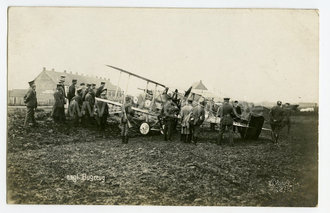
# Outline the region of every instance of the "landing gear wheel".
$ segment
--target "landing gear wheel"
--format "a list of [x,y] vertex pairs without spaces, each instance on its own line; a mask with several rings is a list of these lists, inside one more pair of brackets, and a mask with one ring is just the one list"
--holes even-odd
[[139,129],[141,134],[143,135],[147,135],[150,131],[150,127],[148,123],[144,122],[140,125],[140,128]]

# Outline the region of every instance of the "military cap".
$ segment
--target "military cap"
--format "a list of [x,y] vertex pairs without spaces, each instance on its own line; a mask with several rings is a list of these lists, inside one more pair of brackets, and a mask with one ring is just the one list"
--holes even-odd
[[229,101],[231,99],[229,98],[224,98],[225,101]]
[[77,82],[77,79],[73,79],[72,82]]
[[128,96],[126,96],[125,99],[125,101],[130,101],[132,99]]
[[103,89],[101,92],[101,94],[106,94],[107,93],[107,89]]
[[63,86],[59,83],[58,82],[57,87],[61,87]]
[[105,82],[101,82],[101,85],[105,85]]
[[61,83],[66,82],[62,79],[58,82]]
[[66,77],[63,75],[59,76],[64,79]]
[[95,86],[97,85],[93,83],[93,84],[90,85]]
[[35,81],[33,80],[27,83],[31,86],[33,85]]
[[238,103],[237,99],[236,101],[235,99],[234,103]]
[[87,83],[87,86],[91,86],[91,84]]
[[84,86],[86,84],[84,83],[80,83],[80,86]]
[[281,105],[283,103],[281,101],[277,101],[277,105]]

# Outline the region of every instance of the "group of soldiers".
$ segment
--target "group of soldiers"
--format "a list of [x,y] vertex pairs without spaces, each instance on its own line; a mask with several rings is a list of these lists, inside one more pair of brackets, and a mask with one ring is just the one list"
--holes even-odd
[[[163,118],[164,126],[164,137],[165,141],[170,140],[171,142],[173,133],[177,125],[177,120],[180,120],[181,125],[180,140],[185,143],[191,143],[196,144],[198,140],[200,133],[201,126],[205,119],[205,101],[202,99],[200,99],[197,105],[193,106],[193,100],[191,99],[186,100],[186,103],[181,107],[180,112],[173,98],[169,95],[167,98],[167,101],[163,106],[161,113],[161,117]],[[222,144],[223,140],[223,134],[227,131],[229,134],[229,141],[232,146],[233,142],[233,124],[234,120],[240,119],[241,109],[237,101],[234,102],[234,106],[229,103],[230,98],[224,98],[224,104],[219,108],[217,112],[217,116],[221,118],[220,122],[220,126],[219,135],[217,139],[217,143],[218,145]]]
[[[67,115],[73,118],[75,125],[97,123],[99,130],[105,130],[105,128],[109,112],[108,106],[106,102],[94,100],[98,97],[106,100],[107,90],[105,87],[105,82],[101,82],[101,84],[96,90],[96,84],[90,84],[80,83],[80,87],[76,87],[78,81],[74,78],[66,96],[64,84],[66,76],[62,76],[57,86],[54,95],[54,103],[52,111],[52,117],[55,123],[66,123],[65,105],[68,99],[69,105]],[[193,100],[187,99],[183,105],[178,106],[178,101],[175,96],[167,95],[167,99],[162,108],[160,117],[163,123],[164,141],[172,141],[174,132],[179,120],[181,124],[180,140],[185,143],[191,143],[196,144],[200,133],[201,126],[205,119],[205,102],[202,98],[197,105],[193,106]],[[233,105],[229,103],[230,98],[225,98],[222,106],[218,108],[217,117],[221,117],[219,133],[217,140],[218,145],[222,144],[224,132],[228,132],[230,145],[233,145],[233,133],[235,129],[233,125],[233,121],[240,121],[242,111],[236,100]],[[279,132],[284,125],[288,125],[288,132],[290,129],[290,116],[287,111],[283,109],[282,103],[278,101],[276,106],[271,109],[270,114],[270,122],[272,130],[272,137],[275,142],[278,142]],[[134,111],[132,108],[132,99],[127,95],[122,106],[121,127],[122,143],[128,143],[129,135],[129,130],[132,126]],[[24,124],[25,126],[29,125],[36,126],[37,124],[34,117],[34,112],[37,107],[36,86],[34,81],[29,82],[30,87],[24,98],[27,108],[26,118]]]
[[65,76],[61,76],[61,78],[57,86],[54,96],[55,103],[54,103],[52,112],[52,116],[55,123],[65,123],[66,119],[64,118],[66,117],[64,107],[67,102],[66,99],[68,100],[69,106],[67,112],[68,116],[72,117],[76,126],[81,124],[86,125],[92,124],[96,121],[100,130],[104,130],[108,114],[108,105],[103,102],[98,102],[94,99],[97,97],[106,99],[107,89],[103,87],[105,87],[105,82],[101,82],[101,84],[96,90],[96,84],[92,83],[80,83],[80,87],[77,87],[77,80],[73,79],[68,92],[66,96],[64,84],[65,80]]

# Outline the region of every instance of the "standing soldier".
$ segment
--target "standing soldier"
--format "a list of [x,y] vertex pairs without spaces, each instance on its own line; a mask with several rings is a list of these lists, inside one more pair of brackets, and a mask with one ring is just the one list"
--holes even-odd
[[85,83],[80,83],[80,85],[82,96],[82,98],[85,92],[86,88],[86,87]]
[[83,99],[85,102],[85,98],[86,96],[89,92],[91,86],[92,85],[87,83],[87,85],[85,86],[87,86],[84,91],[83,95]]
[[35,120],[34,114],[35,110],[37,107],[37,102],[36,91],[36,86],[34,82],[35,81],[32,81],[28,82],[30,87],[29,88],[25,96],[24,97],[24,103],[26,104],[27,110],[24,125],[26,128],[28,124],[29,125],[30,125],[30,121],[32,122],[32,126],[36,126],[37,124]]
[[[241,116],[242,112],[241,107],[239,105],[237,100],[235,100],[234,103],[233,107],[234,115],[235,115],[233,119],[235,122],[239,122],[241,120]],[[234,127],[233,129],[234,133],[236,131],[236,127]],[[240,127],[238,127],[237,128],[240,132]]]
[[96,90],[96,97],[100,97],[101,94],[104,88],[105,84],[105,82],[101,82],[101,83],[100,87]]
[[227,130],[229,133],[229,141],[230,145],[233,145],[233,118],[234,114],[232,105],[229,102],[230,98],[224,98],[224,102],[222,106],[222,107],[219,108],[218,113],[218,117],[222,118],[221,119],[220,122],[220,126],[219,135],[217,143],[219,145],[221,145],[223,138],[223,133]]
[[[100,130],[103,131],[105,130],[106,123],[109,113],[108,108],[108,104],[105,102],[100,101],[96,101],[95,106],[96,115],[95,117]],[[107,99],[106,95],[107,93],[107,89],[105,89],[101,92],[101,96],[99,96],[103,99]]]
[[190,143],[191,139],[191,131],[190,120],[192,112],[193,107],[192,106],[192,101],[193,100],[189,99],[187,104],[181,108],[180,116],[181,122],[181,138],[179,139],[185,143]]
[[279,138],[279,133],[282,127],[283,122],[285,115],[284,111],[281,106],[282,104],[282,102],[281,101],[277,101],[277,105],[271,108],[269,116],[270,118],[270,123],[272,131],[272,138],[275,143],[277,143]]
[[[85,100],[83,102],[83,114],[85,114],[85,120],[89,125],[93,123],[94,111],[94,107],[95,101],[92,95],[92,93],[91,89],[89,89],[87,95],[86,93]],[[87,114],[86,112],[87,109]]]
[[93,98],[95,99],[96,95],[96,84],[92,83],[94,84],[91,84],[91,89]]
[[71,115],[74,119],[74,125],[77,126],[80,122],[81,124],[82,110],[82,106],[83,102],[82,97],[82,88],[78,88],[77,91],[77,95],[76,95],[73,97],[69,107],[70,111],[70,117]]
[[176,117],[176,115],[175,114],[178,109],[175,105],[172,100],[172,98],[169,94],[167,97],[167,101],[164,106],[164,120],[165,124],[164,131],[164,137],[165,141],[170,140],[168,141],[172,141],[172,134],[174,127],[175,129],[174,125]]
[[76,86],[77,80],[75,79],[72,80],[72,84],[69,88],[69,91],[67,97],[69,102],[69,106],[70,104],[72,99],[75,95],[76,90]]
[[192,113],[193,122],[192,133],[192,141],[195,145],[197,142],[198,133],[199,135],[200,133],[200,127],[204,121],[205,119],[205,110],[204,108],[205,104],[204,100],[200,100],[198,105],[193,108]]
[[63,113],[64,111],[64,107],[65,101],[63,93],[62,86],[61,84],[57,84],[57,88],[55,94],[54,92],[54,96],[55,102],[53,108],[53,119],[55,123],[61,122],[65,122],[65,114]]
[[122,144],[123,143],[128,143],[129,137],[129,128],[131,128],[131,124],[134,114],[134,110],[133,112],[132,107],[131,98],[127,96],[125,98],[125,102],[122,107],[121,127]]

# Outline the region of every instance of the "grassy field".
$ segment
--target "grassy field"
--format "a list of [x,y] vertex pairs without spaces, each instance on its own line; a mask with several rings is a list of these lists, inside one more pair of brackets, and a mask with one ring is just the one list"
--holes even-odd
[[7,193],[8,203],[25,204],[99,204],[122,205],[182,205],[257,206],[317,206],[318,170],[318,119],[316,115],[301,115],[292,117],[292,131],[290,135],[283,131],[278,145],[271,143],[269,133],[262,133],[258,141],[243,141],[236,135],[234,147],[225,144],[221,146],[214,144],[217,133],[204,130],[197,145],[184,144],[179,141],[179,135],[174,142],[165,142],[161,135],[155,134],[143,137],[139,136],[130,139],[129,144],[121,144],[117,125],[111,123],[105,133],[98,132],[95,128],[62,126],[56,125],[49,119],[49,114],[42,110],[36,114],[40,127],[28,129],[23,129],[24,109],[9,109],[8,114],[7,169]]

